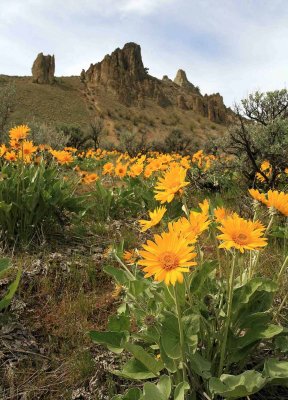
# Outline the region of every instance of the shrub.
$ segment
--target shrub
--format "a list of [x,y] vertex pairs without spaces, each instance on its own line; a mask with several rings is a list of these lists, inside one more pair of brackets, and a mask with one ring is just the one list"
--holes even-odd
[[46,167],[43,161],[39,165],[29,164],[25,164],[20,161],[14,163],[4,164],[1,171],[0,192],[0,214],[1,238],[5,243],[10,244],[20,243],[26,245],[33,239],[41,239],[45,233],[55,226],[62,226],[69,221],[69,213],[84,211],[84,202],[83,198],[75,196],[75,184],[62,176],[57,166],[52,164]]
[[242,101],[241,105],[236,105],[235,110],[237,118],[237,122],[232,126],[223,141],[222,147],[226,152],[234,155],[237,162],[237,167],[243,174],[250,185],[255,181],[263,184],[267,187],[275,187],[279,182],[279,178],[288,166],[288,92],[286,89],[278,91],[264,93],[256,92],[250,95]]
[[38,122],[35,120],[29,121],[29,126],[31,130],[30,133],[31,140],[37,145],[43,144],[48,145],[55,149],[63,149],[68,144],[69,140],[69,136],[62,131],[56,128],[55,126],[47,124],[43,122]]

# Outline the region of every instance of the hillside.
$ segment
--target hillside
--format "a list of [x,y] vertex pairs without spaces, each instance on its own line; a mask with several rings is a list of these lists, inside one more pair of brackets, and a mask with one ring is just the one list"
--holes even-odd
[[[209,138],[217,137],[224,132],[233,115],[232,111],[224,106],[223,99],[219,93],[210,95],[202,95],[198,87],[189,82],[184,71],[179,70],[174,81],[165,76],[160,80],[148,74],[148,69],[143,66],[140,46],[134,43],[128,43],[121,49],[117,49],[110,55],[106,55],[102,61],[95,64],[91,64],[88,70],[83,69],[80,76],[62,77],[54,77],[54,56],[52,75],[50,70],[49,82],[39,78],[39,73],[45,77],[45,58],[51,56],[44,56],[41,52],[33,64],[33,77],[17,77],[0,75],[0,87],[10,82],[14,83],[16,91],[16,103],[10,115],[9,124],[28,123],[33,119],[53,124],[57,126],[66,125],[76,125],[85,130],[95,118],[103,119],[107,134],[106,140],[114,143],[118,141],[122,131],[128,131],[144,133],[149,141],[156,140],[162,140],[171,130],[176,128],[181,130],[201,143],[205,142]],[[40,56],[41,64],[37,64]]]

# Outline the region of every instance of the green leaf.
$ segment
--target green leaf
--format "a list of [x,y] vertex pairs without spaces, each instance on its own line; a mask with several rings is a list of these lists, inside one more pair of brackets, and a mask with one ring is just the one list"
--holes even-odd
[[163,348],[165,352],[169,357],[173,359],[177,359],[181,357],[181,353],[180,338],[178,321],[173,313],[167,312],[165,314],[165,318],[162,324],[161,335],[161,340]]
[[153,373],[153,374],[158,375],[160,371],[164,368],[164,364],[161,360],[157,361],[155,357],[150,355],[147,351],[144,350],[141,346],[130,343],[126,343],[125,348],[127,350],[132,353],[134,357],[144,365],[147,369]]
[[198,375],[204,378],[205,379],[209,379],[211,376],[211,362],[202,357],[202,355],[198,352],[194,353],[196,354],[191,354],[190,359],[191,369]]
[[7,258],[1,258],[0,261],[0,277],[3,276],[4,272],[9,268],[11,264],[11,260]]
[[106,345],[110,350],[116,353],[118,353],[122,352],[124,348],[124,344],[127,339],[127,332],[117,332],[105,331],[103,332],[91,331],[90,330],[89,335],[93,342]]
[[123,285],[128,284],[129,280],[133,279],[126,273],[126,272],[119,268],[116,268],[112,266],[108,265],[105,265],[103,269],[104,272],[112,276],[119,284]]
[[133,358],[127,362],[123,367],[124,368],[120,371],[112,371],[113,374],[124,378],[139,380],[144,380],[154,378],[156,377],[156,375],[147,369],[140,361],[135,359],[136,358]]
[[231,375],[225,374],[221,375],[220,379],[214,377],[210,379],[209,384],[210,390],[212,394],[220,395],[228,399],[236,399],[250,395],[256,393],[266,385],[267,379],[262,377],[261,373],[253,370],[249,370],[239,375]]
[[185,392],[191,388],[187,382],[182,382],[177,385],[177,386],[174,393],[174,400],[185,400]]
[[8,306],[11,302],[18,287],[20,280],[22,271],[23,270],[19,269],[16,277],[14,281],[10,284],[6,293],[0,302],[0,311],[8,307]]
[[268,378],[268,382],[272,384],[277,384],[288,387],[288,361],[279,361],[275,359],[268,359],[267,361],[266,359],[264,366],[263,375],[267,377]]
[[158,390],[162,393],[165,398],[166,399],[168,400],[171,392],[171,382],[170,377],[166,375],[162,375],[157,385]]
[[120,332],[126,331],[130,331],[130,317],[123,315],[119,314],[121,315],[113,315],[109,317],[108,327],[109,331]]
[[288,335],[279,335],[279,336],[275,338],[275,345],[276,349],[279,349],[280,351],[285,353],[288,352]]
[[119,395],[113,396],[111,400],[140,400],[142,393],[140,389],[138,388],[131,388],[123,395]]
[[246,347],[246,346],[254,343],[261,339],[269,339],[281,333],[283,329],[283,327],[276,325],[272,324],[270,324],[266,326],[256,326],[255,329],[250,329],[245,335],[234,340],[235,347],[240,348]]
[[165,366],[165,367],[169,372],[174,373],[177,371],[177,367],[175,361],[167,355],[163,347],[162,343],[162,339],[160,337],[160,353],[161,359],[163,362]]
[[200,292],[206,280],[212,273],[216,268],[217,266],[217,262],[215,261],[206,261],[200,266],[202,267],[197,267],[194,271],[192,277],[191,285],[190,286],[190,290],[192,293],[196,293]]
[[150,382],[148,382],[144,384],[143,389],[143,395],[142,399],[145,400],[167,400],[167,396],[166,398],[159,390],[156,385]]
[[198,333],[200,329],[200,317],[199,315],[190,313],[191,311],[192,310],[187,310],[189,311],[189,315],[182,317],[182,320],[186,342],[190,347],[190,350],[196,350],[198,342]]

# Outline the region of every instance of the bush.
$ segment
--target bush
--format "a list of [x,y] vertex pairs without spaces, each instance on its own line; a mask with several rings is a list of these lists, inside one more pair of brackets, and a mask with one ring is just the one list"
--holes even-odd
[[182,130],[178,129],[173,129],[165,139],[165,147],[167,152],[182,152],[186,150],[188,150],[192,143],[192,138],[186,135]]
[[223,141],[222,147],[226,152],[235,155],[237,168],[241,171],[250,185],[256,180],[268,187],[275,187],[279,182],[281,175],[288,166],[288,90],[284,90],[264,93],[256,92],[250,95],[242,101],[241,105],[237,105],[235,109],[237,121],[230,129]]
[[62,131],[58,129],[54,126],[41,122],[36,122],[38,121],[34,120],[28,123],[31,130],[30,133],[31,140],[37,145],[43,144],[48,145],[55,149],[63,149],[68,144],[69,140],[69,136]]
[[27,245],[32,239],[40,239],[49,230],[55,225],[62,226],[69,220],[67,213],[84,211],[83,199],[74,195],[75,186],[72,182],[63,178],[60,173],[56,165],[45,166],[43,162],[37,165],[18,162],[14,164],[5,164],[2,168],[1,173],[2,179],[0,182],[0,214],[1,236],[2,241],[8,244],[15,244],[15,242]]

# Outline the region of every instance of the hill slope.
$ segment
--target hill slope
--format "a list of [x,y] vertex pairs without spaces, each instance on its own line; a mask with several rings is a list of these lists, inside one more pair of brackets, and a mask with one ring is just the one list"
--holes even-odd
[[16,103],[9,120],[10,124],[28,123],[33,119],[53,124],[57,126],[66,125],[76,125],[85,130],[95,118],[103,119],[107,134],[107,140],[114,143],[118,141],[122,132],[127,131],[144,133],[149,141],[164,139],[170,131],[176,128],[181,130],[201,143],[211,138],[221,135],[226,129],[228,123],[233,117],[232,111],[224,106],[223,99],[218,93],[211,95],[202,95],[199,89],[187,80],[185,71],[179,70],[174,81],[165,76],[160,80],[149,75],[142,62],[140,46],[134,43],[128,43],[121,49],[117,49],[110,55],[106,55],[102,61],[91,65],[87,71],[83,70],[80,77],[75,76],[55,78],[55,84],[41,84],[33,83],[32,77],[16,77],[0,75],[0,87],[10,82],[14,83],[16,90]]

